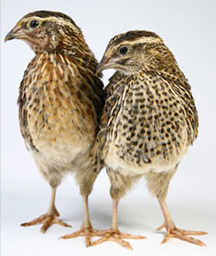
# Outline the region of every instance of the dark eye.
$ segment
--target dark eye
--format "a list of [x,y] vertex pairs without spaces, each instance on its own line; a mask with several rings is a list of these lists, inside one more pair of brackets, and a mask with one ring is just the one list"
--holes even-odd
[[119,49],[119,53],[122,55],[124,55],[128,52],[128,48],[125,46],[124,46]]
[[36,28],[39,24],[39,21],[35,20],[32,20],[30,23],[30,27],[32,28]]

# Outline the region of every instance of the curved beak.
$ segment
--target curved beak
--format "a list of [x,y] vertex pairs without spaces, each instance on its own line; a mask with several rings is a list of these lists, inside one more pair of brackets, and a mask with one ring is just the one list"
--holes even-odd
[[13,28],[6,36],[4,40],[4,42],[5,42],[9,40],[15,39],[16,37],[16,33],[14,33]]
[[102,59],[99,63],[96,70],[96,75],[100,75],[101,72],[106,69],[114,69],[123,70],[123,65],[120,63],[119,62],[117,58],[113,58],[112,56],[110,57],[106,55],[104,55]]
[[96,70],[96,75],[99,75],[103,70],[107,68],[107,65],[108,59],[104,56],[100,62],[99,63]]
[[101,61],[100,61],[97,67],[96,71],[96,75],[100,74],[103,70],[111,68],[114,68],[115,64],[115,62],[114,64],[112,60],[110,63],[110,58],[105,56],[104,55]]
[[4,42],[14,39],[23,39],[24,33],[22,27],[22,23],[18,22],[12,30],[11,28],[11,30],[6,36],[4,40]]

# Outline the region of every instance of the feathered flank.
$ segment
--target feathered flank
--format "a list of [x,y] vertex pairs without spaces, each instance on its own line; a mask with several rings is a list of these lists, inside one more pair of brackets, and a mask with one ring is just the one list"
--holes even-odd
[[163,226],[168,230],[163,243],[171,237],[175,237],[199,245],[205,245],[199,240],[187,235],[198,235],[207,234],[204,232],[186,231],[176,228],[164,200],[167,194],[169,183],[182,159],[198,134],[198,116],[190,85],[178,65],[174,56],[159,36],[152,32],[135,30],[115,36],[109,43],[102,59],[97,68],[97,73],[110,68],[116,69],[116,73],[111,78],[106,90],[105,105],[103,109],[97,141],[102,161],[104,162],[111,183],[110,194],[113,200],[113,220],[111,229],[105,232],[105,236],[92,244],[96,245],[107,240],[115,241],[127,248],[132,249],[129,243],[122,239],[127,238],[144,238],[139,236],[132,236],[118,231],[117,214],[118,202],[132,187],[141,177],[145,177],[149,191],[158,198],[165,220]]
[[83,198],[85,213],[84,225],[81,231],[76,232],[76,236],[85,234],[87,247],[90,243],[90,237],[97,232],[92,230],[88,212],[88,196],[91,192],[97,173],[98,158],[92,153],[99,126],[99,122],[104,102],[103,84],[99,76],[96,75],[96,70],[98,63],[93,54],[86,43],[81,30],[69,16],[58,12],[44,11],[38,11],[25,15],[6,36],[5,41],[13,39],[20,39],[25,41],[32,49],[36,55],[28,65],[20,85],[18,102],[19,108],[19,117],[21,133],[25,141],[31,150],[35,161],[39,170],[43,176],[49,183],[52,188],[51,204],[47,213],[34,220],[22,225],[27,226],[42,223],[42,232],[45,232],[54,222],[64,226],[69,226],[58,219],[59,215],[54,205],[56,189],[61,182],[62,178],[68,173],[74,173],[77,182],[80,188],[80,192]]

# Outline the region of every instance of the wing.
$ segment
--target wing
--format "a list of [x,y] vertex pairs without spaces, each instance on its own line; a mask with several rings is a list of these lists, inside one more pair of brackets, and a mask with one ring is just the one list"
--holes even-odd
[[[109,138],[108,134],[112,132],[112,124],[111,126],[113,120],[116,116],[120,108],[120,103],[122,96],[122,92],[124,84],[121,83],[121,81],[122,75],[118,72],[116,72],[110,79],[110,81],[108,85],[105,90],[105,104],[102,113],[100,121],[100,127],[95,144],[95,152],[96,150],[98,156],[101,160],[101,164],[103,165],[103,161],[107,153],[109,142]],[[99,168],[100,170],[100,165]]]
[[23,137],[27,146],[27,148],[29,147],[33,150],[37,151],[38,153],[38,149],[35,146],[34,144],[28,128],[28,111],[26,107],[25,106],[26,99],[26,95],[25,91],[26,87],[25,81],[26,82],[25,78],[26,72],[20,86],[19,91],[19,95],[17,103],[18,103],[19,109],[19,116],[20,130]]
[[188,131],[189,143],[193,144],[194,139],[197,138],[198,134],[198,128],[199,124],[198,115],[193,96],[192,97],[191,87],[184,75],[179,69],[180,74],[177,76],[170,76],[162,74],[161,76],[171,84],[175,92],[181,100],[183,106],[185,110],[186,115],[186,119],[188,127]]

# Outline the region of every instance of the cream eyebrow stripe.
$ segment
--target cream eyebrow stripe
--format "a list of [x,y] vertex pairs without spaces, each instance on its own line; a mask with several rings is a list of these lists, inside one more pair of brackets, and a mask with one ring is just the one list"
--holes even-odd
[[74,26],[71,22],[66,19],[60,17],[56,18],[58,17],[53,17],[41,18],[37,16],[33,16],[22,20],[24,22],[28,22],[26,21],[37,19],[35,20],[40,20],[41,22],[46,21],[53,21],[61,25],[62,25],[66,23],[67,23],[67,25],[73,29],[75,31],[79,32],[79,31],[76,26]]
[[[121,42],[120,45],[128,44],[132,44],[133,46],[133,44],[144,43],[156,43],[163,42],[161,38],[145,37],[146,38],[141,38],[133,40],[126,40]],[[115,43],[114,41],[113,43]]]

